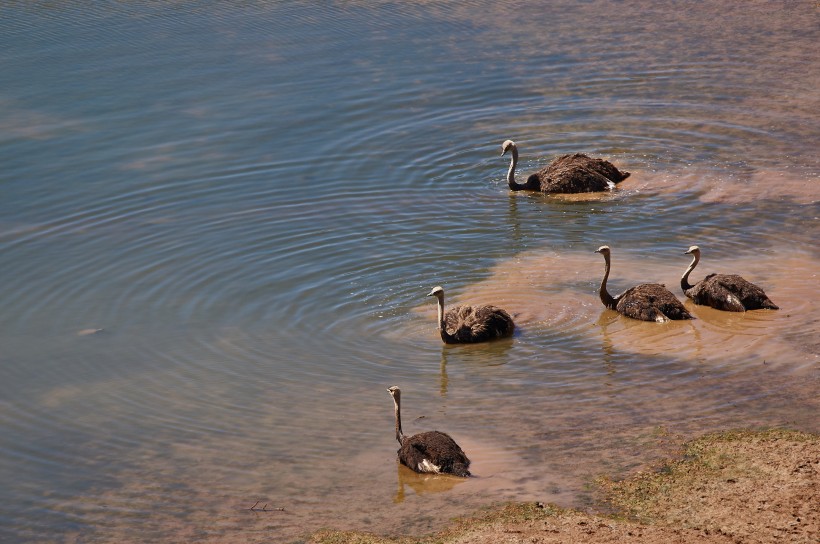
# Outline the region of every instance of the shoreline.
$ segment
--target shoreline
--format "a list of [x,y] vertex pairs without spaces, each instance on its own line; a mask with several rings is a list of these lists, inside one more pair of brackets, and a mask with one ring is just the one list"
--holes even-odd
[[582,510],[541,503],[510,503],[489,507],[468,517],[456,519],[446,528],[434,534],[415,537],[326,529],[312,533],[305,542],[316,544],[442,544],[587,542],[591,543],[633,541],[654,543],[669,542],[820,542],[820,463],[820,435],[787,429],[764,430],[733,430],[708,434],[680,444],[679,452],[664,460],[647,466],[618,482],[604,475],[596,478],[593,505]]

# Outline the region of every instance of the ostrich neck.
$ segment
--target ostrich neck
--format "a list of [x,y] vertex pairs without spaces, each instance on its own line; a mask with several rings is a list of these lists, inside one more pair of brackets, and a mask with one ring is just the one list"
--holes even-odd
[[601,300],[606,307],[611,309],[615,309],[617,302],[609,293],[607,290],[607,282],[610,271],[610,256],[604,253],[605,263],[605,273],[600,286],[599,294]]
[[400,445],[404,440],[404,436],[402,430],[401,424],[400,403],[400,399],[394,396],[393,398],[394,402],[395,414],[395,418],[396,438]]
[[512,146],[511,150],[512,154],[511,160],[507,176],[508,185],[511,190],[520,190],[525,187],[515,181],[515,171],[519,157],[518,151],[516,147]]
[[693,254],[693,259],[691,263],[681,278],[681,287],[683,291],[685,291],[692,288],[694,286],[688,283],[688,278],[690,274],[695,268],[699,261],[699,254]]
[[443,295],[437,297],[438,305],[437,304],[439,329],[442,340],[446,343],[453,343],[453,337],[447,332],[446,327],[445,313],[444,304],[444,300]]

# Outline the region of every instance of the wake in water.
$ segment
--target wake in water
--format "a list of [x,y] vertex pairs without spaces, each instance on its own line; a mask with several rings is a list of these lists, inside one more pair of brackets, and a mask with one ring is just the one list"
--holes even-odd
[[629,190],[634,193],[656,194],[660,197],[680,197],[681,193],[691,192],[696,194],[699,201],[703,203],[730,204],[752,204],[767,200],[778,201],[790,201],[800,205],[816,204],[820,198],[820,178],[801,175],[795,172],[777,171],[757,171],[747,174],[739,174],[723,177],[716,177],[714,170],[693,167],[681,172],[670,173],[636,172],[630,180]]

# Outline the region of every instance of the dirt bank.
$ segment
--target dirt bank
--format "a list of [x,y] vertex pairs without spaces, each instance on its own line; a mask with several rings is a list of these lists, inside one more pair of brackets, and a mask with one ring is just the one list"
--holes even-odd
[[585,543],[622,542],[665,543],[704,542],[763,543],[786,542],[820,543],[820,436],[788,430],[734,431],[709,435],[683,445],[676,458],[646,469],[618,483],[603,476],[595,482],[598,501],[594,511],[584,512],[543,504],[509,504],[479,513],[471,518],[456,520],[451,527],[439,533],[419,538],[381,536],[353,532],[321,531],[312,535],[307,542],[319,544],[381,544],[440,543],[444,544],[581,542]]

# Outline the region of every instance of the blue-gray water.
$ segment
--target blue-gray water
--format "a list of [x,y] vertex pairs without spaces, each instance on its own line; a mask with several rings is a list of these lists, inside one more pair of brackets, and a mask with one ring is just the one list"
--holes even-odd
[[[647,459],[659,435],[687,435],[736,426],[785,425],[818,432],[818,222],[820,115],[820,16],[815,2],[681,3],[670,2],[501,2],[127,2],[121,3],[3,2],[0,13],[0,542],[287,541],[323,526],[418,534],[498,500],[546,500],[568,505],[584,503],[584,483],[600,472],[620,473]],[[687,304],[697,321],[664,325],[632,322],[604,309],[595,295],[604,262],[592,251],[605,242],[613,247],[612,291],[643,281],[662,281],[676,292],[693,243],[705,252],[693,279],[713,271],[742,274],[765,288],[782,311],[730,315]],[[563,152],[580,151],[608,158],[633,174],[615,193],[585,199],[509,193],[499,144],[509,137],[519,142],[524,173]],[[422,478],[396,466],[390,385],[402,386],[406,432],[437,428],[451,432],[472,458],[476,479]],[[481,346],[443,348],[434,327],[435,308],[425,296],[437,283],[447,287],[448,302],[492,302],[513,312],[520,327],[515,339]],[[258,501],[271,512],[248,511]]]

